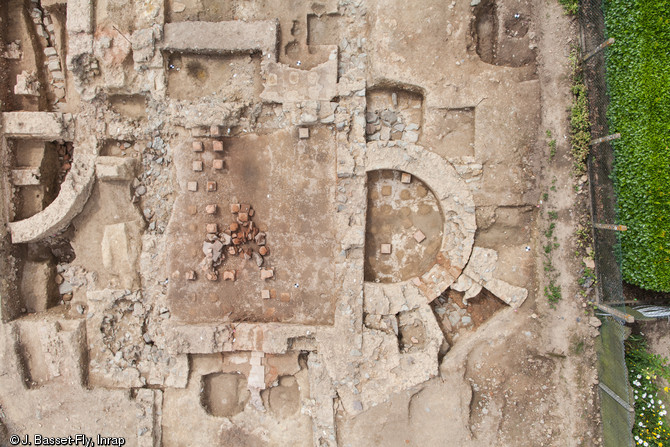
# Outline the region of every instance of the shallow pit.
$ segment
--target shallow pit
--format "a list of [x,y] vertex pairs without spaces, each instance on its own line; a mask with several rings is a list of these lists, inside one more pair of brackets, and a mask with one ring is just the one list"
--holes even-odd
[[292,376],[281,376],[278,381],[278,385],[267,390],[270,411],[279,419],[287,419],[297,414],[300,408],[300,390],[296,378]]
[[263,87],[260,75],[260,54],[208,55],[202,55],[183,53],[166,53],[167,66],[168,96],[174,99],[191,101],[206,97],[213,97],[232,102],[249,100],[251,98],[258,98]]
[[[368,172],[368,205],[366,229],[365,262],[365,280],[386,283],[401,282],[421,275],[430,269],[436,261],[436,257],[441,247],[444,222],[436,197],[420,179],[412,176],[410,183],[402,183],[402,171],[380,170]],[[423,233],[426,239],[418,243],[414,236],[419,231]],[[391,244],[391,253],[382,253],[382,244]]]
[[208,414],[213,416],[230,418],[243,411],[246,404],[249,398],[249,392],[247,388],[247,381],[245,375],[234,373],[215,373],[207,375],[202,378],[201,397],[201,404]]

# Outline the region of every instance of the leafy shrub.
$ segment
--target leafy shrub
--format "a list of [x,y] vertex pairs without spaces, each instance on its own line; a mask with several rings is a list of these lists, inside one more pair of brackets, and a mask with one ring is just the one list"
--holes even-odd
[[609,0],[604,2],[607,34],[617,40],[607,53],[607,78],[611,101],[608,111],[610,133],[621,132],[622,138],[613,142],[615,154],[615,186],[617,194],[618,222],[628,226],[628,231],[621,233],[623,278],[628,282],[647,289],[669,292],[670,285],[670,68],[670,0],[649,1]]
[[563,7],[565,11],[566,14],[572,15],[576,15],[579,10],[579,0],[559,0],[559,2]]

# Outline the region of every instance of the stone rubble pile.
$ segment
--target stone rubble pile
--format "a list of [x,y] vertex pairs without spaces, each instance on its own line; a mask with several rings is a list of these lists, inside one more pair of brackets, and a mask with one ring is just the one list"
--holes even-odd
[[[259,268],[264,267],[265,257],[269,256],[270,251],[266,244],[266,233],[260,231],[258,226],[251,220],[256,211],[248,204],[236,204],[230,204],[230,211],[235,220],[221,230],[216,223],[207,224],[205,239],[202,246],[204,257],[199,266],[205,277],[211,281],[217,281],[219,277],[218,267],[225,263],[227,256],[241,256],[246,260],[252,261]],[[223,275],[223,280],[236,281],[237,272],[233,270],[224,270]],[[271,279],[274,275],[273,268],[262,268],[261,273],[261,279]],[[215,214],[218,205],[211,204],[206,207],[207,214]],[[187,273],[187,280],[196,280],[197,276],[194,270]]]
[[400,112],[388,109],[378,111],[370,111],[366,112],[366,133],[368,141],[402,141],[410,143],[416,143],[419,138],[420,125],[411,122]]

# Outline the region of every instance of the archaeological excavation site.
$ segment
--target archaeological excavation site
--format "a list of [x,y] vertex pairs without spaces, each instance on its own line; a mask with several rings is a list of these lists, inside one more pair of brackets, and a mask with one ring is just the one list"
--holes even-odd
[[[0,445],[56,444],[72,436],[71,445],[181,446],[588,446],[601,444],[593,329],[579,299],[572,235],[582,190],[573,184],[569,155],[570,49],[578,40],[577,25],[554,0],[4,0],[0,5],[0,109],[2,221],[0,236]],[[553,265],[564,296],[558,305],[545,299],[547,210],[556,215]],[[552,130],[556,155],[549,164],[546,130]]]

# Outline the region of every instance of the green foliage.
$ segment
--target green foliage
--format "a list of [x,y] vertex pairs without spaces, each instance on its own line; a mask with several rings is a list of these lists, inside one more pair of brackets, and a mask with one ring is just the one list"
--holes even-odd
[[546,135],[548,139],[547,143],[550,149],[549,158],[551,160],[555,157],[557,149],[557,140],[553,138],[552,139],[552,134],[551,130],[546,130]]
[[548,239],[552,238],[553,234],[553,232],[556,226],[555,222],[552,222],[548,228],[544,233],[545,235]]
[[573,49],[570,56],[570,60],[572,68],[572,85],[573,101],[570,112],[571,132],[571,151],[573,158],[573,166],[574,174],[579,176],[585,173],[586,169],[586,162],[589,152],[589,145],[591,140],[587,90],[584,83],[580,61],[581,56],[577,49]]
[[565,11],[566,14],[571,15],[575,15],[578,13],[579,9],[579,0],[559,0],[559,2],[563,7]]
[[[543,263],[545,274],[545,280],[549,282],[544,289],[544,293],[552,308],[559,302],[562,296],[560,286],[556,284],[558,276],[552,260],[552,252],[560,246],[554,233],[556,227],[556,223],[552,221],[558,219],[558,213],[555,211],[549,211],[548,216],[551,222],[543,233],[547,243],[542,246],[544,258]],[[545,202],[548,198],[548,194],[545,192]],[[546,133],[550,136],[550,130]]]
[[636,445],[645,446],[670,446],[670,429],[666,418],[667,412],[665,405],[661,399],[658,383],[659,377],[670,381],[670,367],[668,359],[649,352],[645,339],[640,336],[631,336],[626,342],[626,365],[628,369],[630,383],[634,393],[635,421],[633,428],[633,434]]
[[557,285],[553,279],[549,283],[545,288],[545,296],[551,304],[555,304],[559,302],[562,297],[561,289],[560,285]]
[[604,2],[608,35],[617,39],[607,53],[607,77],[610,100],[608,111],[610,133],[619,132],[623,137],[613,142],[615,157],[615,186],[617,194],[618,223],[628,225],[628,231],[621,233],[622,259],[622,273],[626,281],[644,288],[670,293],[670,172],[670,42],[670,0],[651,1],[609,0]]

